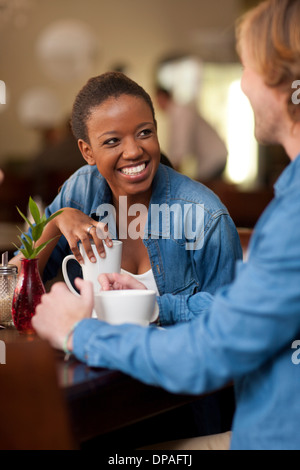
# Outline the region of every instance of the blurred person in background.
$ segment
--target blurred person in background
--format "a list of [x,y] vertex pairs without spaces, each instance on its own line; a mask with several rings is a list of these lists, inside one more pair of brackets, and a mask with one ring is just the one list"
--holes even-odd
[[70,125],[70,119],[67,119],[62,126],[52,129],[44,130],[44,137],[41,150],[35,155],[28,165],[28,170],[33,178],[33,194],[40,197],[44,205],[48,205],[58,193],[59,188],[67,178],[78,169],[86,163],[82,156],[75,138],[72,133]]
[[173,166],[176,170],[185,174],[205,184],[221,177],[226,165],[228,152],[224,142],[212,125],[205,120],[198,111],[196,103],[192,102],[186,103],[179,103],[168,89],[160,87],[156,87],[156,100],[160,108],[167,114],[168,122],[168,142],[166,152]]

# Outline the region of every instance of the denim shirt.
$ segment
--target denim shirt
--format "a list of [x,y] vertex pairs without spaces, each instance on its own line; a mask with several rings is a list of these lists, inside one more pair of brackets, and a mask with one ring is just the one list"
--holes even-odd
[[198,293],[193,296],[176,296],[167,294],[160,298],[160,311],[170,323],[188,320],[162,329],[151,327],[145,328],[134,325],[112,326],[94,319],[83,319],[75,330],[73,340],[73,351],[77,358],[90,365],[120,370],[146,383],[162,387],[174,393],[197,394],[214,390],[234,379],[236,394],[236,410],[233,423],[231,449],[300,449],[299,429],[300,415],[299,384],[300,368],[300,154],[284,171],[275,186],[275,197],[257,223],[250,244],[250,250],[247,263],[238,262],[238,273],[231,285],[220,288],[214,297],[208,293]]
[[[239,238],[234,224],[227,210],[215,194],[206,187],[176,172],[167,166],[160,164],[154,179],[151,198],[143,241],[147,249],[154,277],[160,296],[166,293],[190,295],[196,292],[205,291],[213,294],[220,286],[230,283],[234,276],[235,263],[242,255]],[[72,207],[78,209],[96,219],[104,220],[107,215],[104,210],[111,202],[111,192],[108,185],[95,166],[84,166],[76,172],[65,182],[56,198],[45,210],[47,217],[63,207]],[[55,277],[64,257],[70,252],[65,238],[61,237],[46,266],[44,273],[44,281]]]

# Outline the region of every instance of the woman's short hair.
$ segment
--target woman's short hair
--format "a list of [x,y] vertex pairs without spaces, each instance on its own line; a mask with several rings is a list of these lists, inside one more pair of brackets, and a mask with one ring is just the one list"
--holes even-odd
[[292,86],[295,81],[300,79],[300,0],[268,0],[261,3],[253,9],[247,12],[238,20],[236,29],[237,39],[237,50],[240,56],[245,46],[253,62],[256,71],[262,75],[267,86],[274,87],[279,87],[287,93],[287,105],[289,114],[293,121],[300,121],[300,110],[298,105],[293,103],[292,98],[293,91]]
[[89,143],[87,128],[87,122],[94,108],[100,105],[109,98],[118,98],[122,95],[129,95],[143,99],[150,107],[155,124],[155,113],[153,104],[149,94],[139,85],[134,81],[121,72],[108,72],[89,79],[88,81],[79,92],[76,97],[73,106],[71,118],[71,125],[72,131],[76,140],[81,139],[88,143]]

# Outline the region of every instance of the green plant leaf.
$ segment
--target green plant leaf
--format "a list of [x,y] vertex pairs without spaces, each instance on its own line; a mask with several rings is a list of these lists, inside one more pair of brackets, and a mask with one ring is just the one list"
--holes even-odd
[[31,257],[32,256],[28,254],[26,250],[21,248],[20,250],[23,255],[26,259],[30,259]]
[[25,221],[32,229],[33,225],[26,216],[22,213],[18,207],[16,207],[18,211],[21,216]]
[[49,240],[48,240],[40,245],[36,248],[35,249],[33,253],[34,253],[34,257],[36,257],[46,246],[56,238],[57,238],[59,237],[55,237],[53,238]]
[[34,226],[33,225],[32,232],[32,237],[35,242],[38,241],[41,236],[43,232],[44,226],[44,224],[38,224]]
[[[23,245],[25,246],[24,251],[25,249],[28,253],[28,256],[33,250],[33,246],[34,242],[30,236],[25,233],[23,233],[21,229],[18,227],[17,227],[20,232],[24,238],[21,238],[21,236],[17,236],[21,243],[21,247]],[[13,243],[13,244],[18,250],[19,248],[18,246]]]
[[13,245],[22,253],[25,258],[30,259],[26,250],[17,246],[16,244],[12,242]]
[[18,246],[13,242],[11,242],[14,247],[18,250],[21,251],[21,248]]
[[26,250],[30,253],[33,249],[33,244],[31,239],[31,242],[29,242],[25,239],[22,239],[19,235],[18,237],[22,245],[24,245],[25,250]]
[[30,196],[29,199],[29,209],[32,216],[36,224],[39,224],[40,222],[40,214],[39,209],[35,201]]
[[25,233],[23,233],[24,238],[25,237],[29,244],[33,245],[33,240],[29,237],[30,236]]
[[18,227],[18,228],[24,238],[18,237],[21,243],[21,247],[17,247],[13,242],[13,244],[23,255],[26,259],[32,259],[36,257],[47,245],[57,237],[48,240],[37,247],[35,247],[35,243],[39,240],[43,233],[43,231],[46,225],[57,216],[63,212],[63,210],[58,211],[47,218],[45,214],[41,215],[38,207],[35,201],[30,196],[28,205],[29,211],[34,220],[35,224],[31,223],[29,219],[22,213],[18,207],[17,208],[18,212],[28,225],[31,229],[31,236],[25,233]]

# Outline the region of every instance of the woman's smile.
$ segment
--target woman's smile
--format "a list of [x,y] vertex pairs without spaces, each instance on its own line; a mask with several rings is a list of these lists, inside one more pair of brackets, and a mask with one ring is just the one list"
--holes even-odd
[[134,164],[123,167],[118,170],[123,176],[128,177],[132,179],[136,179],[140,177],[147,177],[147,171],[149,164],[149,162],[142,162],[140,163]]

